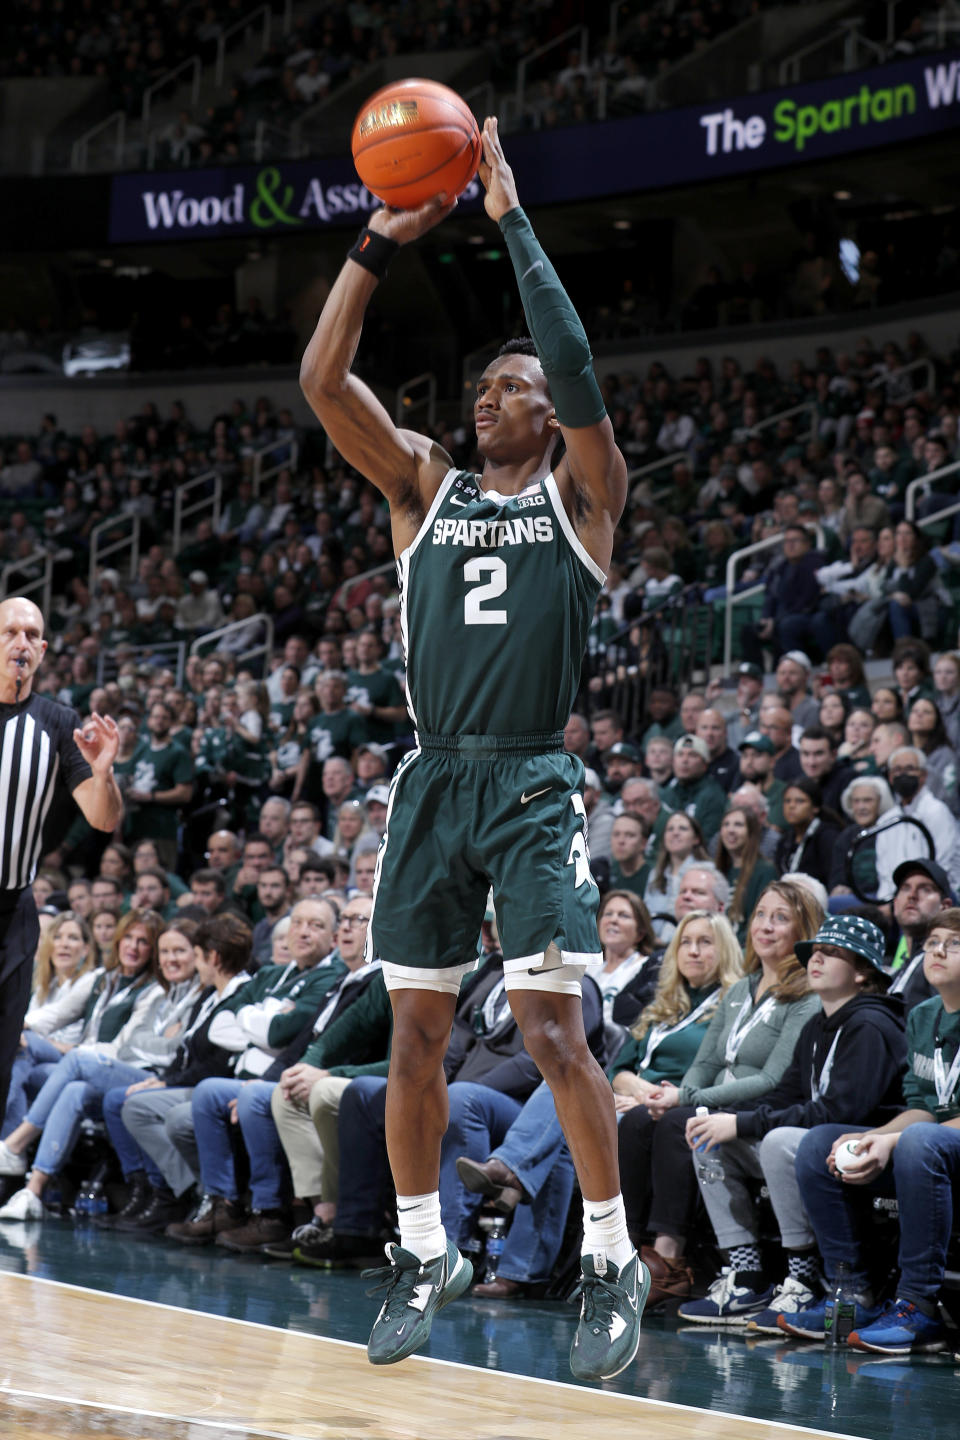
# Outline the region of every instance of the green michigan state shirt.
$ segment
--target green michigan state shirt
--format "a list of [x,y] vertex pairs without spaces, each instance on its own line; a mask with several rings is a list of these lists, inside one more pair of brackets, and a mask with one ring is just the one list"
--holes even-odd
[[595,602],[606,576],[577,537],[552,474],[510,497],[481,488],[477,475],[449,470],[414,540],[398,559],[402,630],[410,708],[418,731],[428,734],[519,734],[563,729],[578,691],[582,658]]

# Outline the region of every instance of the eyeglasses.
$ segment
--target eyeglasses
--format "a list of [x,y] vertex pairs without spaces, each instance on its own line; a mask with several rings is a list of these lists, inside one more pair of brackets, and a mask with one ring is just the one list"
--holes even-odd
[[356,914],[355,915],[345,914],[340,917],[340,925],[349,927],[355,925],[361,927],[366,926],[369,922],[369,916]]
[[953,958],[960,956],[960,937],[954,937],[944,940],[931,937],[924,942],[923,949],[924,954],[934,954],[941,950],[947,955]]

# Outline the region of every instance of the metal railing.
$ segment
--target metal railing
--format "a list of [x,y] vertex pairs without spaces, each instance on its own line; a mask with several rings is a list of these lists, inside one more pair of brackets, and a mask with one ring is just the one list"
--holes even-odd
[[496,113],[496,91],[492,82],[486,81],[478,84],[470,89],[463,92],[461,97],[474,113],[482,121],[482,117]]
[[573,48],[572,40],[576,39],[579,43],[580,63],[586,67],[588,56],[589,32],[586,26],[574,26],[542,45],[518,62],[515,92],[515,102],[518,114],[522,114],[526,99],[528,68],[531,64],[560,46],[565,45],[568,50]]
[[[960,461],[954,461],[938,469],[909,482],[904,497],[906,519],[912,522],[916,520],[917,500],[919,496],[936,491],[938,481],[947,476],[954,475],[960,472]],[[951,506],[943,511],[927,516],[916,522],[922,527],[933,524],[958,507]]]
[[[108,557],[129,551],[128,577],[135,578],[138,567],[141,523],[139,514],[124,514],[101,522],[91,530],[89,540],[89,556],[88,583],[90,590],[94,590],[99,570]],[[130,528],[130,533],[101,544],[102,538],[126,528]],[[121,568],[122,560],[115,563],[112,568]]]
[[[158,658],[168,663],[163,668],[174,668],[176,687],[181,688],[184,682],[186,655],[186,641],[159,641],[153,644],[125,647],[124,659],[131,659],[135,662],[152,662]],[[101,685],[116,678],[119,671],[119,662],[115,650],[101,651],[97,655],[96,678],[97,685]]]
[[[245,34],[256,25],[262,26],[262,53],[269,48],[272,24],[272,13],[270,4],[264,4],[236,22],[226,30],[222,30],[217,38],[214,74],[214,82],[217,88],[223,87],[227,44],[231,39],[240,34]],[[288,0],[287,11],[289,15],[290,5]]]
[[[257,121],[254,132],[253,149],[253,158],[258,163],[274,154],[286,158],[296,158],[307,152],[296,139],[292,129],[276,125],[261,118]],[[271,137],[279,138],[272,141]]]
[[350,595],[355,587],[376,576],[390,572],[396,575],[396,562],[391,560],[358,575],[343,583],[334,594],[331,604],[345,610],[349,608]]
[[[292,473],[296,471],[299,455],[299,446],[296,440],[287,441],[277,440],[253,453],[251,475],[255,495],[259,496],[263,484],[286,470]],[[277,459],[272,465],[267,464],[268,459],[276,455],[279,450],[286,450],[286,458]]]
[[[0,571],[0,597],[5,598],[11,593],[10,577],[18,577],[13,593],[32,599],[38,606],[45,619],[49,620],[52,589],[52,580],[54,557],[52,552],[38,548],[30,552],[27,556],[9,561]],[[29,572],[39,566],[41,570],[39,575],[31,577]]]
[[162,91],[170,88],[175,80],[186,71],[192,72],[191,95],[191,105],[196,106],[199,99],[201,79],[203,66],[200,55],[195,54],[162,76],[144,91],[141,112],[141,127],[144,135],[149,134],[151,108],[154,97]]
[[123,168],[126,140],[127,116],[123,110],[116,110],[78,137],[71,147],[71,170],[80,173],[86,173],[89,163],[90,142],[102,133],[112,128],[116,128],[116,136],[113,147],[113,161],[117,169]]
[[864,60],[882,63],[888,57],[885,47],[862,34],[859,28],[862,23],[861,17],[855,16],[841,21],[839,28],[818,38],[795,51],[780,62],[778,76],[780,85],[799,84],[801,77],[802,61],[815,54],[830,47],[840,51],[842,58],[842,69],[845,74],[864,65]]
[[642,502],[653,503],[669,494],[669,489],[651,490],[644,494],[639,493],[647,487],[643,477],[651,476],[662,470],[671,469],[677,463],[691,464],[690,454],[686,451],[675,451],[668,455],[630,471],[627,476],[631,506]]
[[[435,375],[431,372],[425,372],[412,378],[399,387],[396,395],[395,420],[398,425],[409,420],[412,410],[426,405],[427,421],[431,428],[435,425],[436,411],[437,383]],[[417,393],[422,390],[426,392],[423,398],[417,398]]]
[[[639,732],[650,688],[663,682],[682,689],[695,682],[697,675],[709,680],[713,648],[715,619],[712,606],[701,603],[694,593],[682,593],[653,609],[631,618],[604,642],[592,642],[589,636],[576,708],[589,717],[597,708],[612,707],[621,716],[627,733]],[[636,641],[630,636],[642,626],[653,627],[653,643],[645,657],[646,665],[641,670]]]
[[214,650],[220,649],[219,642],[226,636],[242,636],[244,629],[250,630],[251,634],[255,633],[255,627],[263,626],[263,639],[258,639],[249,647],[238,652],[227,647],[238,665],[261,656],[264,661],[263,670],[266,675],[267,664],[273,652],[274,626],[272,616],[262,612],[252,617],[231,622],[197,638],[190,644],[190,656],[202,655],[208,647]]
[[[179,485],[174,494],[174,508],[172,542],[173,555],[179,555],[185,520],[196,522],[195,517],[208,512],[214,528],[219,524],[222,494],[222,478],[217,470],[209,470]],[[202,491],[195,499],[188,498],[201,487]]]
[[799,440],[804,433],[807,438],[815,438],[817,423],[817,410],[815,402],[804,402],[797,405],[776,413],[756,422],[751,428],[752,431],[761,431],[765,429],[775,428],[782,421],[803,413],[807,413],[809,420],[808,431],[796,433]]
[[[771,549],[783,543],[784,531],[780,532],[737,550],[729,556],[726,567],[725,582],[726,592],[724,622],[723,670],[725,674],[730,675],[732,660],[734,607],[762,593],[766,587],[766,581],[761,581],[739,592],[735,592],[737,568],[743,560],[757,553]],[[815,530],[816,541],[819,548],[823,543],[823,529],[818,525]]]
[[[627,482],[630,487],[631,504],[639,503],[642,498],[654,504],[668,496],[670,492],[669,487],[649,491],[645,497],[637,493],[645,484],[641,477],[653,475],[660,471],[672,468],[674,464],[682,462],[692,466],[691,455],[686,451],[677,451],[628,473]],[[808,429],[797,433],[797,438],[814,438],[816,434],[817,414],[814,402],[804,402],[758,421],[751,429],[757,431],[776,427],[782,421],[806,412],[808,418]]]
[[896,396],[895,389],[888,392],[888,403],[903,403],[903,399],[912,399],[922,390],[930,390],[936,388],[936,369],[934,363],[926,356],[901,366],[878,379],[875,383],[886,390],[900,377],[907,377],[913,372],[923,370],[926,383],[912,387],[908,395],[906,391],[902,396]]

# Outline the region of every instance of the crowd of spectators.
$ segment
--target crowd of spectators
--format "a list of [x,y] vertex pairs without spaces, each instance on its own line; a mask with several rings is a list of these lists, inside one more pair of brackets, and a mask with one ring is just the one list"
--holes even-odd
[[[601,890],[603,966],[584,982],[588,1031],[617,1092],[630,1226],[655,1274],[654,1301],[678,1301],[697,1319],[816,1322],[822,1259],[832,1282],[831,1235],[794,1230],[803,1136],[823,1144],[822,1124],[881,1127],[918,1106],[914,1081],[901,1093],[904,1005],[925,1019],[939,1002],[922,962],[930,922],[950,926],[960,877],[960,660],[929,598],[956,560],[949,529],[927,556],[924,533],[903,519],[906,484],[959,458],[954,358],[931,356],[917,334],[903,351],[862,342],[851,357],[824,350],[783,377],[767,359],[672,377],[663,365],[602,378],[609,412],[632,466],[676,452],[666,493],[634,488],[593,627],[584,687],[566,730],[566,747],[583,758],[593,877]],[[327,1266],[368,1260],[389,1230],[389,1180],[382,1124],[391,1017],[378,967],[362,955],[393,769],[414,740],[404,700],[400,621],[385,505],[352,471],[327,467],[321,438],[263,400],[248,413],[239,402],[200,434],[182,404],[163,417],[150,405],[106,434],[64,435],[51,415],[37,437],[8,437],[0,479],[9,510],[0,542],[5,557],[51,546],[62,597],[48,618],[51,646],[36,689],[118,719],[125,820],[116,836],[100,837],[76,814],[55,816],[35,892],[44,912],[43,960],[0,1150],[0,1174],[19,1184],[0,1218],[39,1219],[64,1194],[79,1119],[102,1117],[126,1185],[106,1223],[126,1232]],[[481,1277],[481,1296],[540,1294],[561,1266],[573,1174],[555,1116],[505,1005],[493,909],[482,935],[483,964],[463,994],[448,1062],[452,1118],[442,1162],[444,1225],[468,1250],[482,1247],[485,1199],[513,1220],[498,1273]],[[680,692],[657,669],[657,610],[677,592],[711,599],[722,588],[729,549],[760,533],[783,537],[749,578],[765,581],[764,608],[741,637],[735,675]],[[730,1150],[729,1184],[764,1175],[775,1199],[786,1254],[773,1267],[758,1257],[752,1223],[731,1229],[710,1192],[709,1214],[736,1281],[718,1280],[702,1302],[691,1295],[710,1237],[687,1147],[689,1107],[702,1101],[715,1109],[713,1139]],[[90,528],[133,505],[148,528],[135,577],[105,567],[87,584]],[[202,521],[170,552],[173,486],[213,464],[225,482],[221,517]],[[790,1043],[731,1076],[727,1037],[770,992]],[[883,1070],[861,1084],[858,1026],[878,1024],[873,989],[902,996],[880,1006],[896,1082]],[[806,970],[802,952],[826,914],[838,949],[853,937],[851,971]],[[796,1072],[836,1037],[835,1012],[852,1020],[812,1103]],[[882,1322],[885,1249],[859,1278],[862,1327]],[[630,726],[610,703],[620,668],[632,666],[640,699]],[[814,433],[800,439],[795,421],[760,422],[805,399],[815,406]],[[279,471],[264,493],[253,493],[252,457],[262,449]],[[934,1305],[910,1285],[900,1297],[942,1334]],[[655,1201],[680,1175],[688,1203],[669,1214]],[[240,629],[211,639],[178,670],[178,651],[234,620]],[[955,492],[950,475],[933,480],[926,501],[935,511]],[[469,466],[472,438],[452,431],[437,438]],[[865,680],[866,651],[889,654],[889,671]],[[927,851],[901,819],[921,821],[935,844]],[[902,363],[925,359],[920,390]],[[861,617],[876,630],[858,649]]]
[[839,221],[818,232],[806,231],[796,244],[768,254],[762,264],[747,256],[735,267],[713,263],[704,267],[691,291],[666,304],[662,295],[657,306],[647,306],[641,323],[637,323],[636,300],[621,322],[604,327],[612,334],[648,333],[669,324],[687,330],[760,324],[777,319],[794,319],[862,311],[905,302],[955,289],[960,279],[956,215],[920,216],[915,221],[861,220],[844,236]]
[[[289,33],[274,40],[252,66],[237,76],[227,98],[199,113],[185,111],[158,132],[154,163],[190,166],[252,159],[259,122],[284,132],[306,110],[364,68],[397,55],[471,49],[483,54],[489,79],[499,91],[513,92],[519,62],[534,57],[530,91],[514,122],[522,127],[561,126],[645,109],[651,79],[767,4],[770,0],[703,0],[683,5],[667,0],[639,7],[624,0],[615,37],[608,36],[609,12],[576,0],[555,4],[532,0],[510,6],[466,0],[337,4],[327,0],[295,19]],[[207,65],[216,58],[221,39],[252,9],[241,0],[171,0],[158,10],[142,0],[114,0],[104,9],[84,0],[58,0],[51,6],[16,0],[5,13],[0,76],[102,78],[110,105],[134,117],[141,114],[144,91],[196,54]],[[587,27],[590,57],[586,62],[579,47],[561,61],[554,50],[539,61],[540,50],[578,24]],[[261,153],[278,138],[267,134]]]

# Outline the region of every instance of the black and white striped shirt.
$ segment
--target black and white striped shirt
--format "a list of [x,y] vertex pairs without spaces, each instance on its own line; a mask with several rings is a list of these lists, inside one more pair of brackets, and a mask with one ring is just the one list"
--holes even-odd
[[0,891],[18,891],[33,882],[43,850],[43,827],[58,783],[65,783],[71,792],[93,772],[74,742],[72,732],[82,724],[77,711],[41,695],[32,694],[19,704],[0,704]]

